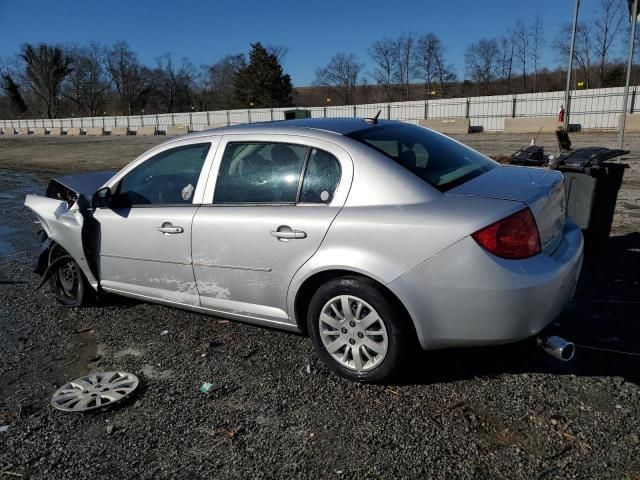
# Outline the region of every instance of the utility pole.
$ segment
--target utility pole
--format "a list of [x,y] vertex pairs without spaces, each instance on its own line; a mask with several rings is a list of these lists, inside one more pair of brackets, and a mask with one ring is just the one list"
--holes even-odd
[[636,26],[638,14],[638,0],[628,0],[629,10],[631,22],[632,23],[631,28],[628,54],[625,89],[623,99],[622,111],[620,119],[620,130],[619,135],[620,149],[624,149],[624,134],[626,123],[626,118],[628,98],[630,77],[632,67],[634,47],[635,40]]
[[564,130],[568,132],[570,111],[570,100],[571,79],[573,64],[575,42],[577,23],[580,0],[575,0],[572,33],[569,58],[565,96],[565,113],[563,125]]

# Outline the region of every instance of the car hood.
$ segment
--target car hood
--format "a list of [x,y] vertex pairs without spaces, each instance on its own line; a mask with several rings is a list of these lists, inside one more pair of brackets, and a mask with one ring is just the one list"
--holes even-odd
[[70,208],[77,200],[81,196],[90,199],[96,191],[115,175],[115,172],[94,172],[75,175],[69,175],[51,179],[47,187],[45,195],[47,197],[65,201]]
[[473,196],[522,202],[529,206],[535,218],[544,252],[554,251],[560,241],[566,218],[565,192],[562,173],[548,169],[514,166],[499,166],[463,184],[448,191],[447,195]]
[[95,191],[106,183],[110,179],[114,176],[116,172],[92,172],[90,173],[86,173],[74,175],[70,175],[58,177],[51,180],[54,181],[73,191],[78,194],[82,194],[89,197],[92,196]]

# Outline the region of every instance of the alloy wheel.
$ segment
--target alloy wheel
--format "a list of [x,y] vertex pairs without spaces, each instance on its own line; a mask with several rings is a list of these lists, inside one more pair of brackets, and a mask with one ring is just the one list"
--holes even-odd
[[328,353],[341,365],[351,370],[359,372],[371,370],[383,361],[388,351],[388,336],[384,322],[374,308],[362,299],[351,295],[340,295],[328,301],[323,307],[320,314],[319,325],[320,336],[323,344]]

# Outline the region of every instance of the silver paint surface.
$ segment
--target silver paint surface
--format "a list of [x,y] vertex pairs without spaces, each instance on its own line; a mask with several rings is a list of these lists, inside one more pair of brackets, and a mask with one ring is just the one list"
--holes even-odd
[[[339,270],[363,274],[385,285],[405,305],[423,348],[506,343],[536,334],[562,310],[573,294],[582,262],[582,238],[580,230],[565,218],[562,176],[556,172],[530,168],[500,166],[443,194],[393,161],[343,134],[370,127],[360,119],[314,119],[237,126],[190,134],[170,140],[146,152],[105,183],[114,189],[123,175],[158,153],[174,147],[207,141],[213,143],[194,192],[192,204],[178,207],[152,206],[115,210],[101,208],[92,213],[99,226],[99,235],[91,247],[99,252],[99,280],[92,276],[83,253],[82,238],[83,219],[76,205],[69,210],[64,202],[28,195],[26,203],[38,216],[49,236],[71,253],[93,286],[126,296],[288,330],[297,330],[300,320],[295,317],[296,294],[307,280],[321,272]],[[227,142],[248,140],[297,143],[327,150],[339,160],[343,172],[339,186],[330,204],[266,205],[212,205],[218,169]],[[540,230],[543,252],[526,260],[503,260],[484,251],[470,236],[473,232],[529,206]],[[270,233],[283,225],[306,233],[306,237],[283,242]],[[168,236],[156,230],[166,222],[183,227],[183,233]]]

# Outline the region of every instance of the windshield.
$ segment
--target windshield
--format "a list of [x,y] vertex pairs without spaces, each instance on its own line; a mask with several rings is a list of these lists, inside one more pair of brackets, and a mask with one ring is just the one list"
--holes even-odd
[[496,163],[477,152],[444,136],[421,127],[407,124],[396,124],[373,127],[354,132],[347,136],[363,143],[382,153],[409,170],[442,192],[451,189],[496,167]]

